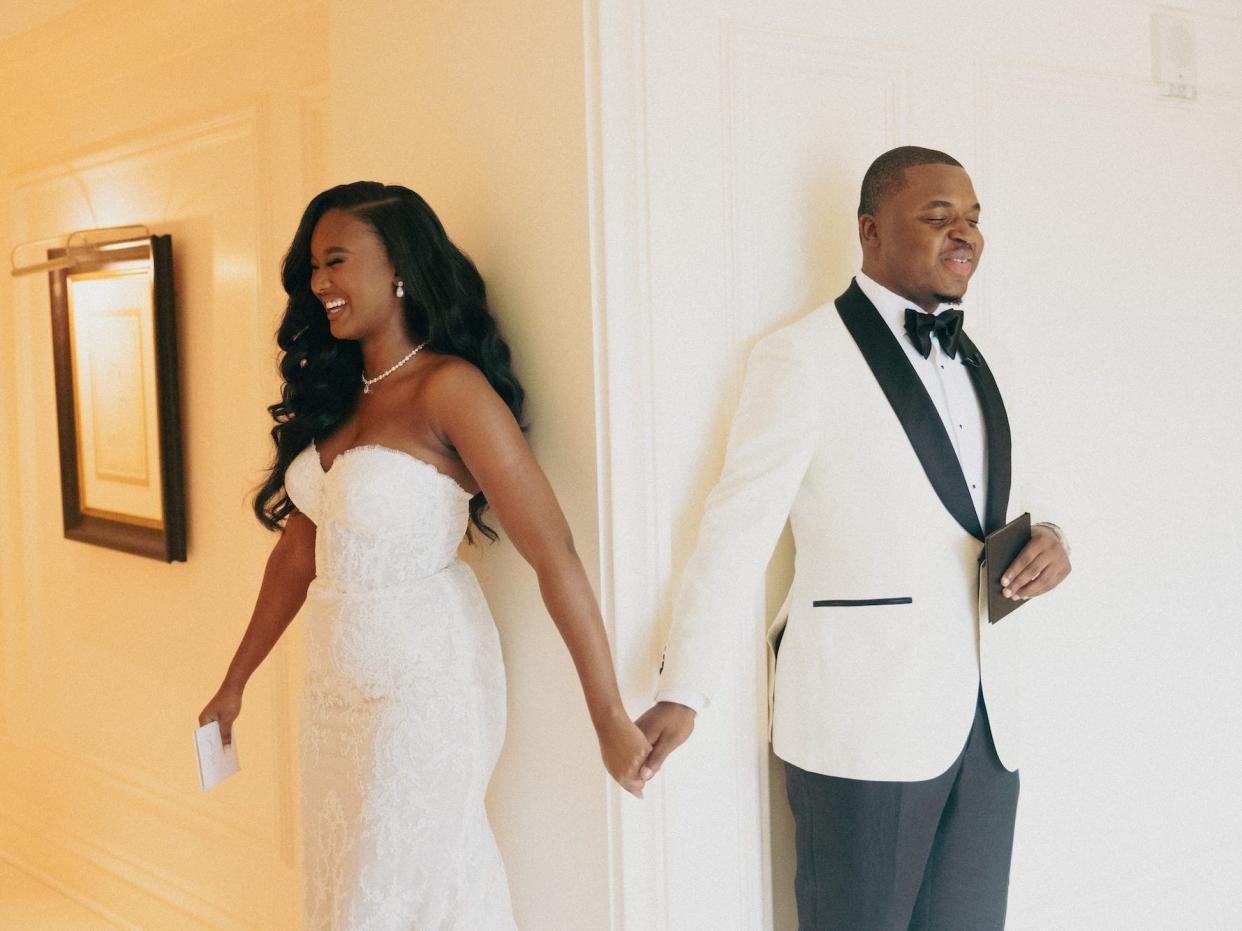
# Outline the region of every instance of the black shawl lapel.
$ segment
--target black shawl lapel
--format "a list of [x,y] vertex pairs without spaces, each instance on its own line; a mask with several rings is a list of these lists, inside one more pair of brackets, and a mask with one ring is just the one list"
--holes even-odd
[[985,508],[986,531],[990,533],[1006,524],[1012,473],[1011,454],[1011,434],[1006,410],[998,387],[988,365],[971,340],[963,333],[959,339],[959,352],[976,390],[983,413],[987,447],[988,493]]
[[[948,511],[966,531],[979,540],[985,537],[958,458],[935,406],[892,331],[855,282],[834,304],[899,420],[934,490]],[[993,500],[1000,489],[992,490],[994,471],[992,417],[984,416],[989,436],[989,499],[986,517],[991,525]],[[1004,424],[1004,498],[1007,506],[1009,477],[1008,428],[1002,405],[999,416]],[[983,378],[986,367],[980,364],[978,373],[970,366],[972,377],[989,381],[997,403],[1000,395],[989,373]],[[982,406],[986,412],[993,406],[985,402]]]

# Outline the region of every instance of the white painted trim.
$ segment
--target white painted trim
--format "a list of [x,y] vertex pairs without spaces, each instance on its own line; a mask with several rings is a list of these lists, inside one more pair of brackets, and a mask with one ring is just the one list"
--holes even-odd
[[[642,0],[590,0],[584,3],[590,212],[600,536],[600,597],[615,655],[623,698],[633,714],[647,708],[653,699],[663,642],[662,595],[671,575],[670,541],[661,507],[659,457],[653,393],[655,358],[652,315],[645,33],[645,6]],[[667,808],[663,779],[657,777],[640,803],[612,786],[609,802],[611,873],[611,928],[616,931],[672,929],[670,902],[683,906],[694,889],[679,888],[667,866],[687,827],[677,811]],[[721,826],[721,844],[735,844],[743,837],[746,849],[735,852],[739,917],[761,912],[772,925],[764,817],[767,789],[764,662],[754,662],[756,706],[735,721],[754,724],[754,735],[745,727],[715,747],[713,762],[738,775],[737,820]],[[757,830],[738,829],[743,821]],[[724,704],[715,713],[729,713]]]
[[[585,77],[587,117],[588,195],[593,313],[600,546],[600,599],[614,653],[622,695],[633,714],[650,704],[658,661],[652,625],[658,615],[660,567],[651,376],[651,354],[644,119],[642,8],[637,0],[588,0],[584,4]],[[609,791],[611,929],[665,928],[664,809],[659,784],[650,786],[642,803],[630,798],[613,784]]]

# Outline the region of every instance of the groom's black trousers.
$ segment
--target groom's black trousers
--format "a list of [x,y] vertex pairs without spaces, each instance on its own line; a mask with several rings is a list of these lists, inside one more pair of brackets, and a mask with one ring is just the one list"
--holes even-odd
[[893,782],[856,780],[811,773],[785,763],[788,794],[796,825],[796,896],[801,931],[998,931],[1004,927],[1019,778],[998,762],[981,694],[972,727],[963,751],[943,775],[921,782]]

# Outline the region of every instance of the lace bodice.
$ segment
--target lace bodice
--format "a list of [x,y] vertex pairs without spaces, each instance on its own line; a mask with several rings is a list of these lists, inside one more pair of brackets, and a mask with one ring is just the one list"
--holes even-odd
[[317,525],[316,556],[317,584],[341,591],[381,589],[431,575],[451,564],[467,527],[469,494],[456,481],[427,462],[405,452],[377,444],[357,446],[341,452],[325,473],[316,445],[312,442],[287,468],[285,488],[294,505]]

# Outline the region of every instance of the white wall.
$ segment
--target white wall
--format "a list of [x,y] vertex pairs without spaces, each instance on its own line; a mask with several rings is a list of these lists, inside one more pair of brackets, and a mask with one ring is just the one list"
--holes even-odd
[[[983,202],[988,251],[967,303],[968,328],[997,361],[1020,443],[1016,463],[1047,508],[1035,517],[1062,522],[1074,540],[1076,571],[1062,592],[1024,610],[1028,733],[1011,896],[1010,928],[1221,928],[1236,920],[1233,883],[1242,865],[1242,815],[1229,790],[1242,750],[1242,706],[1232,662],[1242,645],[1230,574],[1241,556],[1236,470],[1242,378],[1228,335],[1242,211],[1242,11],[1207,0],[1183,4],[1198,36],[1198,100],[1164,100],[1151,81],[1149,5],[1125,2],[932,5],[903,0],[858,5],[835,2],[599,2],[599,235],[606,276],[602,333],[614,450],[607,486],[615,514],[632,515],[610,539],[608,583],[666,624],[669,598],[719,463],[744,355],[759,335],[841,292],[859,261],[853,216],[861,173],[874,155],[903,142],[947,149],[967,164]],[[793,928],[791,828],[776,767],[769,770],[763,747],[759,628],[789,572],[787,543],[735,636],[734,694],[703,713],[695,739],[668,764],[651,804],[624,820],[628,927]],[[628,661],[652,664],[660,633],[623,629]]]

